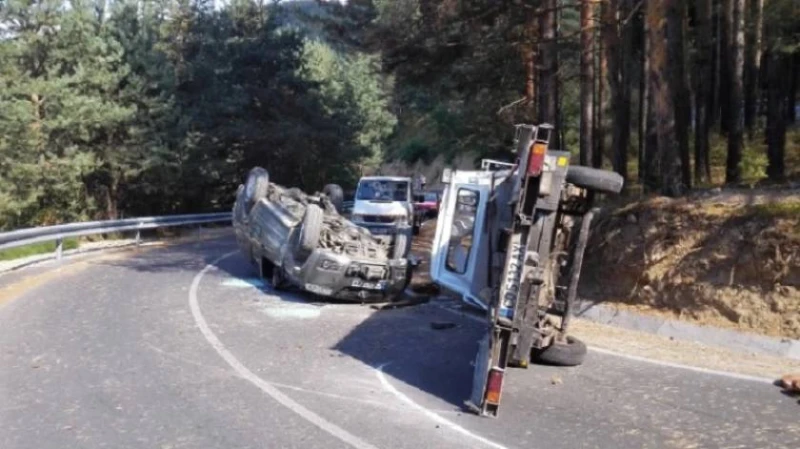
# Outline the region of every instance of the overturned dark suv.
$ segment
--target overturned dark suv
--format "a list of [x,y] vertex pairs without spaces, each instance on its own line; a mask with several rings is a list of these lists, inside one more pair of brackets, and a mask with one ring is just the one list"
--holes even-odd
[[389,244],[372,236],[369,231],[350,222],[338,213],[337,206],[341,206],[342,197],[341,188],[335,185],[327,185],[322,194],[308,195],[296,188],[286,188],[270,182],[268,172],[262,168],[257,167],[251,170],[245,184],[239,187],[233,210],[233,224],[240,249],[257,266],[262,277],[276,290],[294,286],[318,295],[359,302],[390,300],[402,293],[410,280],[411,268],[407,259],[408,248],[394,248]]

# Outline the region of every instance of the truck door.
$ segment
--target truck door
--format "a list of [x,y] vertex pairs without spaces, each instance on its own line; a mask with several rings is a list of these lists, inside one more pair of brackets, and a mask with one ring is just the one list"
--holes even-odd
[[455,171],[452,176],[452,181],[446,186],[442,201],[436,233],[431,252],[431,274],[433,281],[458,294],[467,302],[486,310],[489,306],[478,296],[480,280],[484,276],[487,259],[486,243],[483,237],[485,221],[481,218],[485,215],[490,186],[487,182],[482,182],[486,177],[484,172],[464,171]]

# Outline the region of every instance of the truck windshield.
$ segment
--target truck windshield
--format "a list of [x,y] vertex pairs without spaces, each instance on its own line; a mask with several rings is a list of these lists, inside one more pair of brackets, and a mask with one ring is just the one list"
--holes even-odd
[[364,180],[359,183],[358,189],[356,195],[357,200],[397,201],[407,201],[408,197],[408,187],[409,183],[405,181],[375,180]]

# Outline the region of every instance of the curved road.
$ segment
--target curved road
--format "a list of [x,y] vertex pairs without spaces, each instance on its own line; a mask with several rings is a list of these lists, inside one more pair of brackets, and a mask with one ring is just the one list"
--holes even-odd
[[[31,287],[0,308],[0,448],[354,448],[749,448],[800,448],[797,399],[777,394],[775,387],[761,383],[667,367],[591,352],[583,366],[575,368],[535,367],[509,371],[500,419],[479,418],[464,411],[462,405],[470,390],[472,357],[481,331],[477,323],[434,304],[380,312],[366,306],[316,302],[300,294],[276,294],[253,278],[254,271],[237,252],[232,238],[223,239],[91,259]],[[431,321],[455,321],[457,328],[433,331]],[[17,282],[7,274],[0,283]]]

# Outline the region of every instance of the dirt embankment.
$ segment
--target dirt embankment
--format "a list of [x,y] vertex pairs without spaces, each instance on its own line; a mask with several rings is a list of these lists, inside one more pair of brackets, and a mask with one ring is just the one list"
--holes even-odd
[[661,314],[699,323],[734,328],[774,336],[800,338],[800,190],[760,190],[707,193],[679,199],[654,198],[626,205],[599,217],[586,254],[580,293],[583,298],[650,313]]

